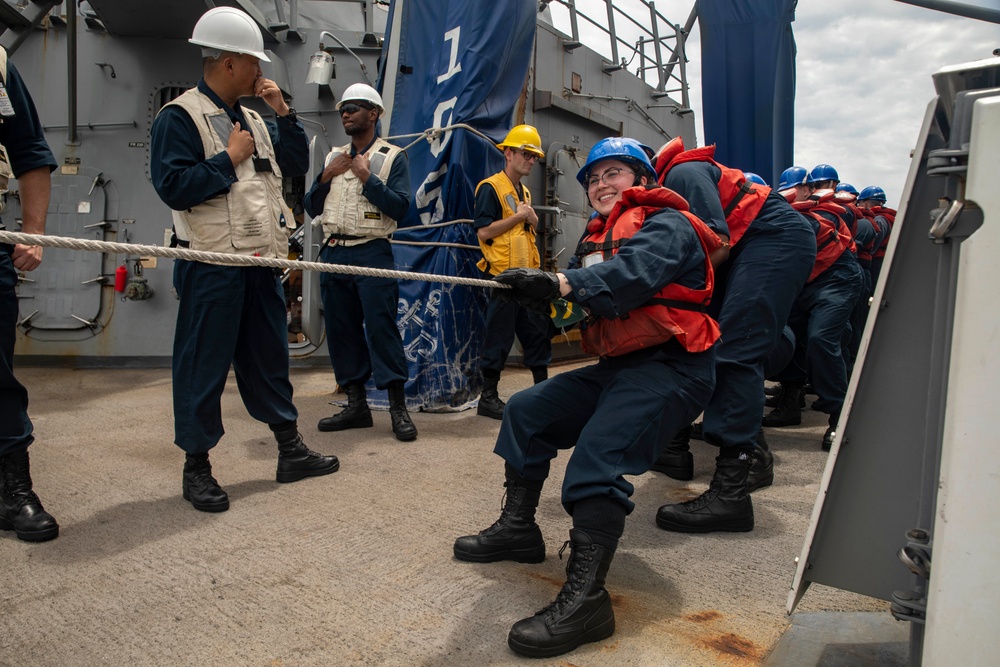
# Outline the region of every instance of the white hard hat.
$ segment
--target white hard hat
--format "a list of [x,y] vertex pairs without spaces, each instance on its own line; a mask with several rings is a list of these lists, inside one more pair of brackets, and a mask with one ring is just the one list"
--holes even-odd
[[230,7],[217,7],[207,11],[198,21],[194,28],[190,43],[223,51],[252,55],[265,62],[271,62],[263,51],[263,39],[259,28],[253,19],[243,11]]
[[380,117],[384,112],[384,108],[381,96],[374,88],[366,84],[360,83],[350,85],[345,91],[341,99],[337,104],[335,108],[339,112],[342,106],[346,103],[353,101],[365,101],[375,106],[378,110]]

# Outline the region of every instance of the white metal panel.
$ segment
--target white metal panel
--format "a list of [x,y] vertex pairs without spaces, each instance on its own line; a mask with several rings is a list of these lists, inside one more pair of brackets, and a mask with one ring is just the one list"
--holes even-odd
[[995,293],[1000,282],[1000,191],[997,187],[997,156],[1000,152],[1000,97],[975,103],[966,195],[966,201],[976,202],[984,213],[984,226],[963,243],[959,272],[939,489],[934,529],[934,543],[923,657],[923,665],[995,665],[1000,654],[1000,635],[997,631],[996,600],[1000,598],[1000,533],[996,529],[996,515],[1000,502],[1000,439],[997,435],[996,377],[1000,377],[1000,320]]

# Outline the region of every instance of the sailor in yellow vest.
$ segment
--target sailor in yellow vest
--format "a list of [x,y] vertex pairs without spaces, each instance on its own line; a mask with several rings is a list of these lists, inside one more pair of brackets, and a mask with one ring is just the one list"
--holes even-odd
[[[504,153],[506,164],[502,171],[480,182],[477,187],[474,214],[474,224],[484,258],[477,265],[492,278],[508,268],[540,268],[540,258],[536,243],[538,217],[531,205],[531,194],[520,180],[529,174],[535,163],[544,156],[538,131],[530,125],[517,125],[498,146]],[[551,357],[550,323],[547,318],[512,301],[500,299],[499,290],[491,294],[486,317],[486,335],[480,368],[485,381],[476,414],[502,420],[505,404],[498,395],[498,382],[516,334],[523,348],[525,365],[531,369],[536,384],[546,379]]]
[[[306,134],[275,82],[263,77],[258,61],[267,61],[260,30],[250,15],[227,6],[208,10],[196,24],[190,42],[202,47],[203,79],[160,111],[151,128],[151,175],[156,192],[173,211],[175,242],[190,249],[273,258],[287,258],[287,230],[294,222],[281,194],[282,178],[305,174],[309,163]],[[222,266],[193,261],[174,261],[174,285],[179,301],[172,360],[175,443],[186,451],[182,489],[183,497],[201,512],[227,511],[230,499],[213,476],[208,453],[222,437],[221,398],[231,366],[234,370],[242,399],[251,416],[268,424],[278,443],[277,482],[290,482],[336,472],[339,460],[308,450],[299,434],[289,375],[286,302],[280,283],[272,268]],[[238,102],[249,95],[259,97],[275,112],[276,122],[265,122],[262,116]]]
[[[389,239],[410,205],[409,163],[401,149],[376,136],[378,120],[385,110],[379,93],[369,85],[357,83],[348,87],[336,107],[351,143],[333,149],[326,158],[326,166],[304,198],[304,209],[311,215],[320,218],[327,241],[320,258],[328,263],[392,270],[396,269]],[[376,388],[387,390],[392,429],[397,440],[413,441],[418,433],[406,409],[404,388],[409,372],[396,317],[399,298],[398,280],[384,277],[323,273],[320,280],[329,350],[336,379],[347,390],[348,408],[318,422],[319,431],[333,431],[374,426],[364,384],[373,377]]]

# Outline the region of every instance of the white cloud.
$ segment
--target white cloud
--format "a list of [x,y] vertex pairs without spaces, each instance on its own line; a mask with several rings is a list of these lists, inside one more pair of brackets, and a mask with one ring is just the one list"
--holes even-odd
[[[839,0],[833,3],[805,0],[799,2],[793,27],[797,48],[795,163],[809,168],[823,162],[836,166],[842,179],[860,188],[875,184],[885,189],[892,204],[899,201],[910,162],[909,154],[916,143],[927,104],[935,94],[930,74],[945,66],[988,57],[1000,43],[1000,26],[886,0]],[[696,117],[701,118],[700,40],[697,26],[687,44],[691,62],[688,71]],[[686,2],[669,9],[682,22],[693,2]],[[704,142],[704,132],[699,128],[699,140]]]

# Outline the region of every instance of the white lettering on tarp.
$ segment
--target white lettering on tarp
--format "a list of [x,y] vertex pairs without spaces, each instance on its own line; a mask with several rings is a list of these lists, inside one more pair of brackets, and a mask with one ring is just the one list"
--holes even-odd
[[422,224],[426,225],[442,221],[444,217],[444,201],[441,196],[443,179],[448,170],[448,165],[445,163],[437,170],[428,174],[415,193],[414,199]]
[[[416,191],[414,199],[422,225],[430,224],[444,220],[444,203],[441,184],[448,168],[445,162],[435,171],[428,174]],[[447,70],[436,78],[439,85],[463,70],[458,60],[461,26],[458,26],[444,33],[444,43],[450,42],[450,47]],[[451,125],[458,98],[456,96],[438,103],[433,113],[432,128],[442,128]],[[447,130],[430,139],[429,149],[432,156],[436,158],[441,155],[448,144],[452,135],[452,130]]]
[[445,42],[451,41],[451,46],[448,70],[436,79],[439,84],[445,81],[461,71],[461,63],[457,61],[461,26],[459,26],[445,33]]
[[[453,97],[448,100],[440,102],[435,109],[433,121],[433,127],[440,128],[450,125],[452,120],[452,111],[457,103],[457,97]],[[435,158],[442,152],[450,139],[452,131],[448,130],[430,140],[430,152]]]

